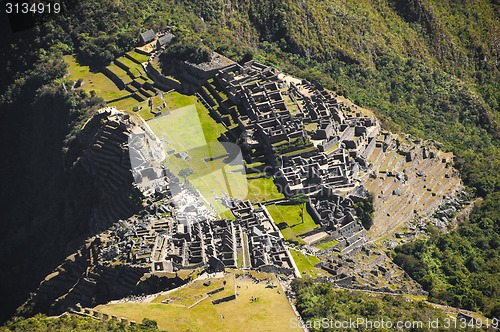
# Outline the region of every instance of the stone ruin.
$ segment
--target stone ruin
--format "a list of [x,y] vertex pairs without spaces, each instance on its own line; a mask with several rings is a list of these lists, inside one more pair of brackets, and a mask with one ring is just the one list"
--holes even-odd
[[[458,174],[451,167],[450,158],[430,146],[405,140],[383,131],[375,118],[363,115],[355,106],[349,106],[333,93],[316,84],[294,78],[255,61],[242,64],[215,63],[211,68],[191,66],[191,70],[184,73],[185,89],[201,86],[210,74],[228,100],[224,100],[211,86],[196,93],[199,99],[228,130],[227,139],[241,137],[250,150],[245,157],[248,163],[259,161],[271,166],[276,186],[288,198],[300,192],[308,196],[307,210],[319,227],[301,237],[323,232],[328,236],[320,241],[337,240],[336,246],[315,253],[326,257],[319,266],[333,275],[332,282],[348,287],[365,285],[376,286],[375,278],[382,274],[389,282],[384,287],[393,287],[396,280],[408,277],[395,267],[391,267],[384,255],[370,250],[367,235],[353,208],[353,203],[366,198],[366,187],[377,188],[376,205],[389,200],[391,209],[399,204],[397,197],[427,201],[444,193],[438,182],[424,184],[421,196],[410,191],[405,184],[412,179],[425,183],[427,174],[442,174],[448,180],[450,188],[461,187],[454,181]],[[281,234],[264,205],[241,200],[227,201],[234,218],[225,219],[215,215],[196,194],[190,191],[160,162],[165,149],[146,124],[112,108],[104,108],[86,124],[78,139],[87,148],[82,159],[90,173],[106,184],[102,189],[104,199],[93,213],[93,217],[104,225],[111,220],[122,219],[96,237],[57,271],[64,277],[53,277],[60,282],[46,281],[41,289],[60,288],[59,293],[68,292],[61,305],[84,298],[87,289],[99,289],[99,282],[105,282],[108,287],[117,275],[123,277],[111,294],[126,294],[131,288],[135,292],[160,282],[149,278],[142,283],[142,276],[171,276],[174,283],[179,283],[178,272],[204,269],[214,272],[230,268],[250,269],[299,276],[298,271]],[[433,202],[432,207],[442,206],[436,217],[437,221],[446,224],[462,204],[449,195]],[[129,195],[132,181],[134,190],[145,200],[143,210],[130,217],[139,206],[127,206],[122,195]],[[361,255],[369,260],[365,269],[360,268],[352,259]],[[414,211],[402,210],[395,222],[407,220]],[[86,269],[75,263],[81,261],[90,267]],[[412,225],[414,232],[423,225]],[[75,288],[67,288],[79,279]]]
[[[219,71],[215,79],[232,102],[239,105],[239,114],[234,114],[238,124],[238,129],[243,132],[250,146],[263,151],[269,164],[273,165],[275,182],[281,192],[288,197],[301,193],[308,195],[315,203],[310,203],[310,208],[315,216],[320,216],[316,209],[322,210],[325,203],[335,204],[334,200],[342,194],[348,198],[355,189],[362,184],[361,178],[369,167],[368,159],[374,151],[380,131],[380,127],[376,119],[364,116],[354,108],[348,107],[333,94],[322,87],[303,80],[292,79],[273,68],[251,60],[243,65],[234,65]],[[336,209],[343,216],[350,216],[335,223],[331,222],[327,228],[324,216],[314,219],[333,239],[342,238],[342,247],[347,247],[349,252],[358,248],[366,241],[366,235],[353,210],[346,209],[343,205],[338,205]]]
[[[191,216],[179,211],[181,207],[164,198],[138,215],[116,223],[114,227],[106,233],[106,240],[101,247],[99,256],[103,263],[121,262],[140,267],[149,267],[152,273],[170,272],[174,273],[180,270],[191,270],[204,267],[209,271],[216,272],[224,269],[241,267],[290,274],[294,273],[291,259],[285,249],[283,239],[276,225],[270,220],[266,210],[261,206],[253,206],[249,201],[235,201],[232,208],[236,220],[219,219],[202,211],[206,208],[201,203],[196,207],[190,206]],[[239,263],[237,256],[241,257]]]

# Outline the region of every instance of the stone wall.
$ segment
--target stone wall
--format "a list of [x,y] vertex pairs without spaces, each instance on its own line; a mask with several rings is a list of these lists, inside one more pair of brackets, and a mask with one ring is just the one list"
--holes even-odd
[[212,304],[216,305],[217,304],[230,301],[236,299],[236,295],[234,294],[229,296],[228,296],[214,300],[213,299]]
[[161,74],[152,64],[148,62],[148,64],[144,67],[147,73],[155,82],[158,86],[166,90],[174,89],[180,91],[182,91],[182,87],[181,83],[175,80],[169,78]]

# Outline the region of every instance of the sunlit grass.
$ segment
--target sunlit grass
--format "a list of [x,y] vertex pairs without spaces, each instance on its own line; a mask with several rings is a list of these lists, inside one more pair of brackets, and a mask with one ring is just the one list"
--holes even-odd
[[301,252],[296,250],[290,249],[290,252],[301,274],[309,276],[313,278],[317,278],[320,273],[314,265],[320,262],[319,258],[315,256],[307,255],[302,254]]
[[141,63],[147,62],[149,60],[149,56],[147,55],[142,54],[135,51],[131,51],[127,53],[130,56],[134,59]]
[[[305,208],[304,211],[304,223],[299,213],[302,211],[302,207],[297,205],[269,205],[266,207],[273,218],[275,223],[281,227],[283,236],[287,239],[291,239],[298,240],[298,236],[319,227],[314,221]],[[282,226],[286,225],[286,227]]]
[[[174,332],[181,331],[239,331],[243,326],[246,331],[295,331],[290,326],[290,319],[296,317],[286,297],[275,276],[271,274],[259,274],[269,279],[278,288],[266,288],[267,282],[256,283],[248,277],[235,278],[238,296],[235,300],[214,305],[211,301],[235,290],[231,280],[233,275],[226,276],[226,290],[203,300],[188,310],[188,306],[205,297],[207,292],[216,288],[221,284],[221,279],[212,279],[213,285],[207,287],[199,283],[195,283],[156,299],[151,303],[121,303],[96,306],[97,311],[119,317],[124,317],[133,321],[140,322],[145,318],[156,320],[160,329]],[[169,304],[157,303],[167,297],[175,300]]]
[[65,55],[64,59],[68,66],[68,79],[74,81],[82,80],[82,84],[81,89],[87,92],[95,91],[97,95],[101,97],[105,100],[110,100],[122,97],[127,95],[130,93],[125,90],[121,90],[104,74],[98,71],[92,71],[89,66],[83,66],[78,63],[73,55]]

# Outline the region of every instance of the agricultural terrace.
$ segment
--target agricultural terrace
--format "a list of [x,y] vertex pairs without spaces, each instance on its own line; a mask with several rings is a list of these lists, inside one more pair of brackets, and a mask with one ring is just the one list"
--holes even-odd
[[[167,93],[163,93],[163,100],[156,91],[149,86],[150,80],[145,76],[140,63],[148,61],[148,56],[131,51],[116,60],[121,64],[127,67],[128,72],[113,63],[106,68],[120,79],[127,89],[121,89],[109,78],[102,72],[92,70],[87,66],[80,65],[73,55],[66,55],[64,59],[68,65],[68,79],[74,81],[81,79],[82,84],[80,88],[88,92],[94,90],[96,94],[104,99],[109,105],[121,110],[138,115],[145,120],[151,120],[149,124],[157,133],[161,131],[162,138],[167,142],[166,148],[174,153],[169,155],[166,166],[170,168],[177,175],[182,168],[191,168],[194,172],[188,179],[216,209],[223,217],[232,218],[232,214],[215,197],[229,192],[230,196],[249,200],[262,202],[285,197],[277,189],[271,177],[262,176],[243,179],[244,169],[240,164],[229,165],[227,158],[217,159],[206,161],[211,158],[223,156],[228,152],[217,139],[226,131],[223,125],[215,121],[209,114],[207,109],[193,96],[184,95],[174,91]],[[149,98],[151,98],[154,110],[165,101],[166,107],[162,112],[171,114],[155,118],[148,105]],[[173,156],[188,150],[190,159],[186,160]],[[131,83],[142,86],[138,91]]]
[[148,78],[141,64],[148,60],[148,56],[138,53],[134,51],[130,51],[117,59],[103,70],[96,69],[92,69],[79,63],[73,55],[67,55],[63,57],[68,66],[68,79],[75,82],[81,79],[81,85],[73,87],[77,89],[82,89],[87,92],[94,91],[99,96],[103,98],[110,106],[114,106],[123,111],[131,112],[136,107],[140,109],[140,116],[146,119],[151,118],[155,115],[149,112],[148,99],[151,97],[153,101],[153,108],[163,105],[163,101],[158,95],[158,91],[153,85],[153,81]]
[[121,90],[116,86],[114,82],[101,72],[91,70],[89,66],[83,66],[78,63],[73,55],[65,55],[64,59],[68,66],[68,80],[77,81],[81,79],[82,84],[80,88],[89,93],[93,90],[99,96],[106,100],[112,100],[126,96],[130,93],[125,90]]
[[338,240],[328,240],[330,241],[326,241],[316,244],[314,244],[315,247],[321,250],[324,250],[335,246],[340,243],[339,242]]

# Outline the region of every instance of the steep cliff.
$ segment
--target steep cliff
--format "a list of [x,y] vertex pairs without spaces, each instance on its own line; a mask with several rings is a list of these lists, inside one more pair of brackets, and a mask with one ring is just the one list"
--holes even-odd
[[[2,178],[0,189],[0,294],[0,321],[7,319],[47,273],[51,271],[70,253],[74,252],[93,229],[98,229],[110,221],[108,208],[121,210],[122,199],[110,196],[110,191],[101,187],[101,182],[113,181],[105,166],[91,166],[88,158],[100,148],[70,139],[89,115],[88,111],[102,101],[62,87],[65,68],[59,53],[77,53],[78,57],[89,62],[102,64],[133,46],[138,29],[178,26],[177,35],[188,34],[221,53],[236,59],[253,56],[309,79],[317,79],[341,93],[349,95],[357,104],[373,107],[393,129],[403,129],[421,137],[438,139],[458,156],[457,163],[468,185],[476,187],[481,196],[499,191],[498,125],[500,98],[499,44],[499,1],[437,1],[433,0],[383,1],[302,1],[276,0],[242,1],[204,0],[154,1],[124,0],[120,2],[86,0],[72,1],[68,11],[43,27],[13,35],[1,33],[0,63],[3,71],[0,77],[0,171]],[[3,15],[0,20],[1,32],[9,31]]]
[[99,259],[107,234],[98,232],[108,228],[119,219],[125,219],[139,211],[142,206],[142,193],[133,186],[128,144],[128,140],[135,123],[130,116],[113,108],[107,107],[100,110],[84,124],[72,147],[80,152],[72,168],[79,171],[75,175],[87,174],[94,190],[93,196],[95,200],[88,208],[88,233],[84,235],[98,234],[85,240],[85,244],[81,246],[41,282],[37,290],[19,310],[22,315],[30,315],[40,312],[51,314],[60,314],[79,304],[86,307],[104,303],[131,295],[148,294],[179,286],[186,281],[174,275],[159,277],[148,274],[151,268],[129,264],[113,264]]
[[2,267],[0,289],[2,296],[0,321],[6,319],[14,313],[15,308],[25,301],[31,291],[35,290],[38,283],[68,255],[76,250],[86,238],[96,231],[119,219],[128,217],[141,207],[141,195],[131,187],[133,179],[129,171],[128,152],[126,145],[127,137],[122,127],[112,127],[102,115],[92,119],[80,134],[76,134],[83,123],[101,103],[80,92],[66,92],[60,86],[39,96],[34,104],[22,99],[10,104],[1,104],[1,145],[5,158],[2,158],[2,172],[6,176],[2,183],[1,198],[3,208],[0,212],[2,222],[0,263]]

